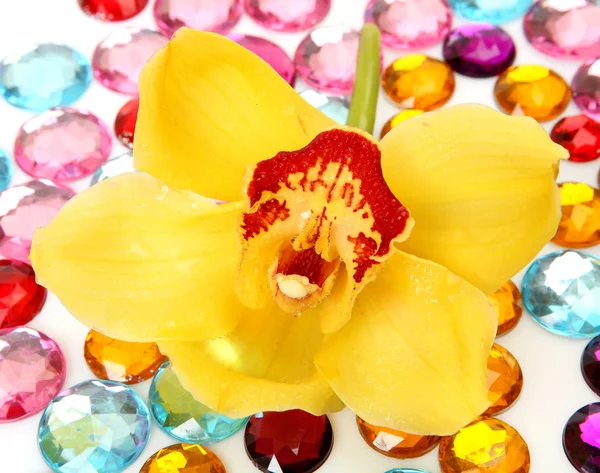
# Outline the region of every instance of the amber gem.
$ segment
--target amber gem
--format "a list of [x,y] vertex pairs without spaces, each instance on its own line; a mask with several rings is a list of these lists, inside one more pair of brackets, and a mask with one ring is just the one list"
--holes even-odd
[[139,473],[226,473],[225,467],[216,455],[211,451],[200,445],[176,444],[161,449],[154,454],[145,462]]
[[562,209],[562,215],[558,230],[551,242],[569,248],[585,248],[595,245],[600,242],[600,191],[584,183],[562,183],[560,187],[560,198]]
[[522,299],[521,294],[517,286],[510,280],[505,283],[493,294],[489,298],[491,303],[496,310],[498,317],[498,325],[496,337],[509,332],[517,325],[521,318],[523,310],[522,305]]
[[424,113],[424,110],[412,109],[406,109],[397,114],[387,121],[382,128],[380,138],[381,139],[393,128],[399,124],[409,119],[420,115]]
[[490,407],[486,410],[485,415],[495,415],[507,409],[516,401],[520,394],[523,386],[523,375],[519,364],[515,357],[506,349],[500,345],[494,344],[488,357],[487,370],[488,398],[491,403]]

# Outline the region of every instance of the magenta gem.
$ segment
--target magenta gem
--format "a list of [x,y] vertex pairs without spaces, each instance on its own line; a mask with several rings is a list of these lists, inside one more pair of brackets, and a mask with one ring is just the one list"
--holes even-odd
[[562,59],[583,60],[600,56],[600,3],[596,0],[540,0],[531,6],[524,19],[524,32],[529,42],[541,52],[550,56]]
[[154,17],[160,31],[170,38],[179,28],[184,26],[204,31],[210,31],[225,35],[239,20],[243,10],[242,0],[157,0],[154,6]]
[[596,121],[600,123],[600,58],[588,61],[581,66],[577,71],[573,79],[571,86],[574,101],[584,114]]
[[9,188],[0,193],[0,256],[7,259],[22,261],[29,263],[29,253],[34,230],[47,225],[51,222],[63,205],[75,194],[73,190],[58,185],[48,180],[35,180],[27,183]]
[[41,411],[59,392],[65,380],[66,374],[66,363],[62,352],[56,342],[40,332],[26,327],[21,327],[13,329],[0,329],[0,423],[13,422]]
[[295,68],[293,62],[284,50],[279,46],[266,39],[249,35],[233,34],[228,37],[258,56],[266,62],[287,82],[291,85],[294,85],[295,75]]
[[584,379],[588,385],[596,394],[600,396],[600,336],[597,336],[588,343],[583,352],[581,360],[581,370]]
[[95,78],[106,87],[117,92],[134,96],[138,96],[138,78],[143,67],[155,51],[168,43],[168,39],[159,32],[146,29],[124,28],[115,31],[98,44],[92,58],[92,65]]
[[600,403],[592,403],[581,408],[573,414],[567,423],[563,432],[563,447],[567,457],[578,472],[583,473],[596,473],[600,472]]
[[375,23],[381,30],[382,43],[391,48],[402,50],[411,50],[428,48],[437,44],[447,35],[452,23],[452,12],[446,0],[370,0],[365,13],[365,22]]
[[511,36],[498,26],[486,23],[468,23],[453,29],[444,41],[443,54],[445,60],[457,73],[476,78],[486,78],[499,75],[512,65],[516,56],[516,48]]
[[295,32],[306,30],[316,25],[322,21],[328,13],[331,7],[331,0],[244,0],[245,10],[251,18],[264,27],[270,29],[278,31]]

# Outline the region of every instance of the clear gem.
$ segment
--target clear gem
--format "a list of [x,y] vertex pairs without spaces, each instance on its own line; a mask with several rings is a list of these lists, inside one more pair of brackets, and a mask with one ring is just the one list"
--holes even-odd
[[525,307],[537,322],[553,333],[574,338],[586,338],[600,334],[600,261],[591,256],[574,251],[566,250],[539,258],[529,267],[524,277],[522,291]]
[[581,408],[572,415],[567,422],[563,434],[563,447],[567,457],[576,470],[581,473],[597,473],[600,468],[600,403],[591,403]]
[[0,63],[0,93],[12,105],[34,111],[43,111],[53,107],[70,104],[79,99],[89,86],[92,78],[90,63],[86,56],[68,46],[55,44],[41,44],[24,47],[5,57]]
[[584,63],[577,71],[573,79],[571,86],[574,101],[584,114],[596,121],[600,123],[600,58]]
[[225,468],[217,456],[211,451],[199,445],[176,444],[164,448],[155,453],[145,462],[139,473],[226,473]]
[[132,99],[123,105],[116,116],[114,127],[115,134],[121,143],[132,150],[139,105],[139,99]]
[[130,151],[126,153],[112,158],[102,165],[92,177],[91,184],[92,185],[118,175],[129,172],[135,172],[133,157]]
[[47,292],[45,288],[37,284],[35,274],[32,267],[22,262],[6,260],[0,260],[0,328],[7,328],[25,325],[35,317],[41,310],[46,300]]
[[117,92],[134,96],[138,96],[138,79],[142,68],[156,50],[166,45],[169,40],[159,32],[146,29],[123,28],[113,32],[100,43],[95,49],[92,60],[92,65],[95,78],[106,87]]
[[80,8],[87,14],[93,16],[102,21],[123,21],[137,15],[144,9],[149,0],[78,0]]
[[13,172],[13,167],[12,162],[5,152],[0,148],[0,191],[1,191],[7,188],[12,178]]
[[296,32],[308,29],[316,25],[322,21],[328,13],[331,7],[331,0],[245,0],[244,6],[246,11],[250,17],[258,23],[266,28],[278,31]]
[[48,403],[60,390],[66,377],[66,363],[62,352],[56,343],[44,334],[35,330],[24,327],[0,330],[0,423],[15,421],[36,413],[45,408]]
[[489,22],[495,24],[501,24],[515,19],[523,15],[535,0],[449,0],[450,5],[457,14],[471,21],[484,22]]
[[341,96],[335,96],[308,89],[300,93],[300,96],[313,106],[332,119],[341,125],[345,125],[347,121],[349,110],[349,102],[348,98]]
[[568,150],[570,155],[569,160],[577,162],[588,162],[600,158],[600,124],[585,115],[578,115],[563,118],[556,123],[551,132],[551,139]]
[[581,369],[583,377],[587,384],[597,395],[600,395],[600,336],[597,336],[588,343],[583,352],[581,360]]
[[266,62],[287,82],[291,85],[294,85],[295,75],[295,68],[293,62],[284,50],[276,44],[266,39],[254,36],[238,34],[233,34],[228,37],[261,58]]
[[150,433],[150,416],[147,408],[139,395],[128,386],[111,381],[92,380],[83,382],[63,392],[51,401],[41,418],[38,434],[38,443],[44,459],[56,473],[118,473],[125,469],[139,456],[146,444]]

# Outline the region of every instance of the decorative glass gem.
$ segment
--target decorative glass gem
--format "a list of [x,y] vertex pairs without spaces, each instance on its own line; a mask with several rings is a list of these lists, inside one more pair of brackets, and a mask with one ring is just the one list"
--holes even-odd
[[571,99],[571,92],[569,86],[562,77],[555,72],[543,66],[537,65],[520,65],[511,67],[498,77],[494,90],[495,97],[501,108],[509,114],[530,116],[539,121],[548,121],[557,117],[565,110]]
[[158,451],[149,458],[141,468],[140,473],[226,473],[225,468],[217,456],[211,451],[200,445],[189,445],[180,443],[163,448]]
[[56,44],[39,44],[21,48],[0,61],[0,94],[11,104],[18,107],[34,111],[42,111],[57,106],[71,104],[81,97],[90,85],[92,77],[90,63],[86,56],[68,46]]
[[0,256],[8,259],[29,262],[29,253],[34,230],[47,225],[51,222],[61,208],[74,194],[73,190],[58,185],[48,180],[34,180],[27,183],[9,188],[0,193]]
[[563,447],[567,457],[576,470],[581,473],[597,473],[600,462],[600,403],[596,402],[584,406],[574,413],[567,422],[563,434]]
[[401,123],[409,119],[423,114],[425,112],[423,110],[413,109],[407,109],[403,110],[388,120],[383,126],[380,135],[380,140],[396,126]]
[[147,408],[139,395],[130,387],[112,381],[100,380],[92,380],[82,382],[63,392],[51,401],[41,418],[38,434],[38,442],[43,458],[54,471],[60,473],[82,472],[89,473],[117,473],[122,471],[137,459],[148,441],[150,430],[150,416]]
[[93,16],[100,20],[113,22],[126,20],[135,16],[143,10],[147,4],[149,0],[78,0],[79,5],[86,14]]
[[430,473],[424,470],[419,470],[411,468],[393,468],[395,469],[389,470],[385,473]]
[[597,336],[588,343],[583,352],[581,360],[581,370],[584,379],[588,385],[596,394],[600,396],[600,336]]
[[444,41],[443,52],[444,59],[457,73],[476,78],[486,78],[498,75],[512,65],[516,56],[516,48],[511,36],[501,28],[487,23],[472,23],[459,26],[451,31]]
[[56,108],[45,111],[41,114],[26,121],[19,130],[15,140],[14,151],[15,161],[22,170],[33,177],[50,179],[57,181],[74,181],[92,174],[107,160],[112,148],[112,140],[108,128],[98,117],[87,111],[69,108]]
[[306,30],[312,28],[323,20],[328,13],[331,7],[331,0],[295,0],[292,2],[288,0],[244,0],[244,7],[249,16],[255,21],[266,28],[278,31],[295,32]]
[[96,47],[92,59],[92,64],[94,75],[98,81],[106,87],[117,92],[134,96],[138,96],[138,79],[142,68],[156,50],[166,45],[169,40],[159,32],[146,29],[123,28],[113,32]]
[[0,191],[1,191],[7,188],[12,178],[13,172],[13,166],[11,161],[5,152],[0,148]]
[[450,5],[457,14],[471,21],[484,22],[489,22],[495,24],[505,23],[515,19],[523,15],[535,0],[449,0]]
[[511,426],[497,418],[485,418],[474,421],[452,436],[442,438],[440,445],[439,458],[442,473],[528,473],[530,468],[530,454],[527,444],[518,432]]
[[293,86],[296,72],[293,62],[284,50],[276,44],[266,39],[249,35],[233,34],[228,37],[261,58],[266,62],[287,82]]
[[133,158],[131,152],[127,152],[122,155],[117,156],[110,159],[100,167],[96,173],[92,176],[91,185],[92,185],[118,175],[128,172],[135,172]]
[[333,445],[333,433],[331,425],[326,415],[316,416],[300,410],[291,410],[282,412],[267,412],[254,415],[250,418],[245,431],[245,445],[247,454],[254,465],[264,473],[311,473],[319,468],[327,460]]
[[339,124],[344,125],[346,124],[349,112],[349,100],[345,97],[328,95],[311,89],[308,89],[298,94],[314,107]]
[[584,183],[562,183],[560,187],[560,196],[562,211],[562,217],[556,234],[552,240],[554,244],[569,248],[583,248],[593,246],[600,242],[600,191]]
[[594,160],[600,157],[600,123],[599,123],[584,115],[564,117],[556,123],[551,132],[551,139],[567,149],[570,154],[569,160],[577,162],[586,162]]
[[522,313],[522,300],[520,291],[513,281],[510,280],[505,283],[493,294],[489,298],[491,303],[497,311],[498,321],[497,336],[505,334],[512,330],[518,323],[521,319]]
[[115,134],[121,143],[127,147],[133,150],[133,142],[139,106],[139,99],[136,98],[129,101],[122,106],[117,115],[115,120],[114,127]]
[[357,416],[357,421],[359,432],[364,440],[372,449],[383,455],[399,459],[403,459],[414,458],[422,456],[434,449],[440,441],[441,437],[435,436],[426,436],[411,434],[385,427],[376,426],[365,421]]
[[600,333],[600,261],[592,256],[569,250],[565,250],[544,256],[536,260],[528,269],[524,277],[522,290],[524,305],[536,322],[555,334],[576,338],[594,337]]
[[34,271],[32,267],[22,262],[6,260],[0,260],[0,329],[25,325],[35,317],[41,310],[46,300],[47,292],[45,288],[37,284]]
[[403,0],[371,0],[366,8],[365,17],[365,22],[375,23],[381,31],[381,40],[384,45],[394,49],[404,50],[425,49],[433,46],[441,42],[448,32],[452,23],[452,11],[445,0],[418,0],[410,2]]
[[600,58],[589,61],[583,64],[577,71],[574,77],[571,85],[574,101],[584,114],[596,121],[600,123]]
[[490,407],[485,411],[485,415],[495,415],[507,409],[516,401],[520,394],[523,386],[523,375],[519,364],[515,357],[506,349],[500,345],[494,344],[489,355],[487,366],[488,398],[491,403]]
[[186,26],[198,30],[215,32],[221,34],[226,34],[237,24],[243,11],[242,0],[157,0],[154,6],[154,17],[160,31],[169,38],[181,27]]
[[403,107],[428,111],[438,108],[447,102],[451,97],[455,88],[454,72],[449,65],[442,61],[422,54],[412,54],[397,59],[385,69],[382,79],[383,88],[389,98]]
[[43,333],[24,327],[0,330],[0,423],[15,421],[34,414],[45,408],[48,403],[60,390],[66,377],[66,363],[62,352],[57,344]]
[[562,59],[585,60],[600,56],[600,31],[598,27],[600,23],[600,3],[596,0],[541,0],[534,3],[524,17],[524,30],[527,40],[539,51],[550,56]]

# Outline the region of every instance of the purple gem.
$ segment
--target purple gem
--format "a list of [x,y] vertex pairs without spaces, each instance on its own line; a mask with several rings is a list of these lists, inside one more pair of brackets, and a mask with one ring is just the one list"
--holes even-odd
[[592,403],[581,408],[573,414],[566,424],[563,434],[563,447],[567,457],[578,472],[583,473],[596,473],[600,472],[600,403]]
[[600,395],[600,336],[597,336],[589,342],[583,352],[581,360],[581,367],[583,378],[591,389],[598,395]]
[[476,78],[486,78],[498,75],[505,71],[514,62],[516,55],[515,45],[509,34],[499,27],[486,23],[472,23],[462,25],[452,30],[445,40],[443,48],[443,55],[446,62],[457,72],[463,75]]

